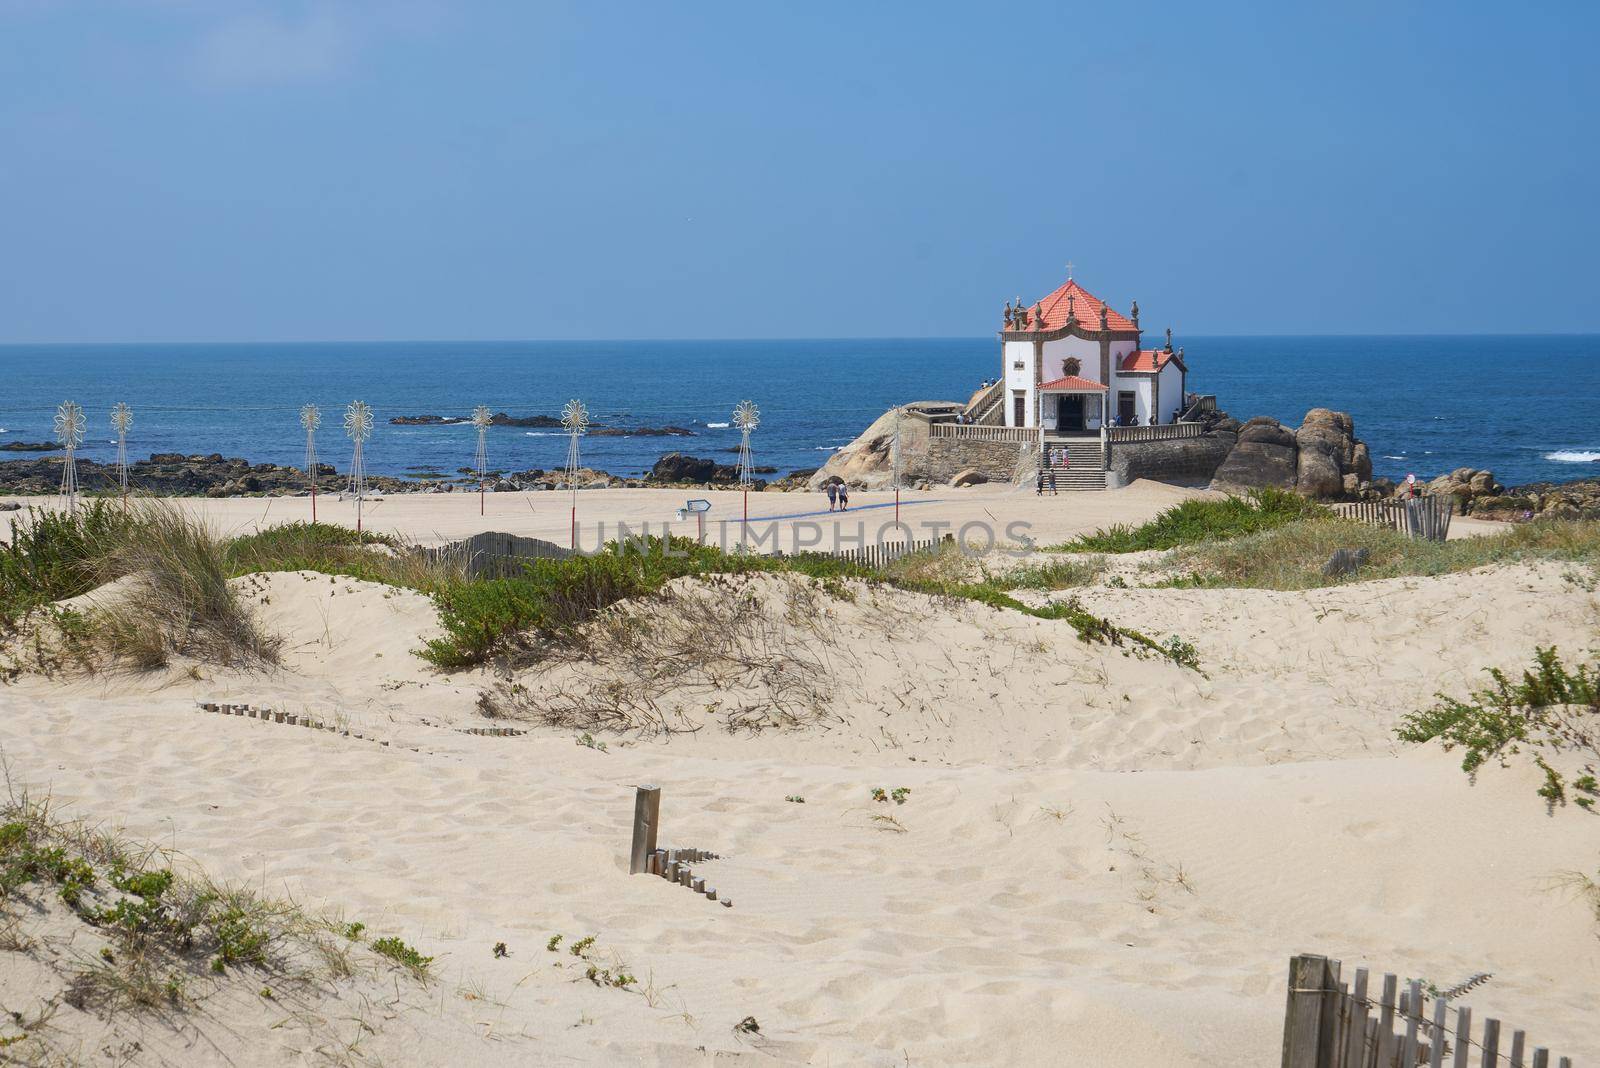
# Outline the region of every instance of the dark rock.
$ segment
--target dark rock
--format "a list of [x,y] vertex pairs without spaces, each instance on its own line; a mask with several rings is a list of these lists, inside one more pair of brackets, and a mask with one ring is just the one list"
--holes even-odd
[[1367,562],[1369,555],[1368,549],[1360,548],[1341,548],[1334,551],[1322,569],[1322,574],[1327,577],[1339,577],[1353,573]]
[[44,442],[8,441],[0,445],[0,451],[29,452],[36,452],[57,451],[62,447],[56,443]]
[[[663,455],[656,463],[646,477],[647,482],[655,484],[673,483],[714,484],[725,485],[738,482],[739,473],[737,466],[717,464],[713,459],[696,457],[676,452]],[[751,485],[765,488],[766,481],[757,479]]]

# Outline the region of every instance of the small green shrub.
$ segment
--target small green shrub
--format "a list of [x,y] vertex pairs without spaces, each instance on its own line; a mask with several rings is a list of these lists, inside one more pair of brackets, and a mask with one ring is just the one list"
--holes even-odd
[[1148,522],[1136,527],[1116,525],[1057,547],[1058,551],[1116,553],[1170,549],[1180,546],[1228,539],[1260,532],[1301,520],[1332,518],[1333,512],[1290,491],[1270,487],[1251,489],[1244,497],[1230,496],[1222,500],[1189,500],[1167,509]]
[[387,937],[372,941],[371,948],[377,953],[392,960],[406,968],[419,978],[425,977],[433,961],[432,957],[424,956],[417,950],[396,937]]
[[[1595,731],[1600,715],[1600,665],[1567,668],[1554,647],[1537,649],[1534,664],[1514,680],[1498,669],[1488,669],[1492,685],[1475,692],[1465,701],[1441,694],[1435,706],[1404,716],[1395,731],[1399,740],[1412,743],[1440,742],[1447,750],[1463,749],[1462,770],[1472,775],[1492,758],[1503,763],[1526,747],[1556,751],[1575,750],[1600,760]],[[1533,759],[1545,776],[1538,793],[1552,807],[1567,800],[1565,777],[1538,752]],[[1590,795],[1597,784],[1592,765],[1573,785]]]

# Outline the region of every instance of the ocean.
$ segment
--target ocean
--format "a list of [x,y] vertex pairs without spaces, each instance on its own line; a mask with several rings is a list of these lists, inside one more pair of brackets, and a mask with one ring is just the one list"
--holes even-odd
[[[472,464],[476,444],[471,426],[395,426],[391,417],[432,414],[466,417],[478,403],[515,415],[558,414],[569,397],[585,400],[593,420],[617,426],[684,426],[694,437],[586,437],[582,462],[618,475],[641,475],[664,452],[675,450],[734,463],[739,433],[728,425],[734,404],[749,397],[762,411],[753,440],[755,463],[785,472],[818,466],[892,404],[919,399],[962,399],[1002,368],[996,339],[947,339],[70,345],[0,345],[0,442],[49,440],[55,406],[70,398],[85,407],[91,430],[80,455],[103,462],[115,458],[108,410],[119,400],[132,406],[131,459],[157,452],[212,453],[286,464],[301,463],[305,443],[297,412],[305,402],[322,406],[319,458],[345,469],[352,449],[340,426],[344,405],[359,398],[373,406],[377,426],[365,450],[369,472],[399,475],[430,468],[449,474]],[[1349,411],[1380,475],[1425,477],[1463,466],[1491,469],[1506,484],[1600,476],[1600,335],[1552,336],[1184,337],[1190,390],[1212,394],[1234,416],[1269,415],[1294,425],[1314,405]],[[567,444],[560,431],[493,427],[488,440],[490,467],[508,471],[561,467]]]

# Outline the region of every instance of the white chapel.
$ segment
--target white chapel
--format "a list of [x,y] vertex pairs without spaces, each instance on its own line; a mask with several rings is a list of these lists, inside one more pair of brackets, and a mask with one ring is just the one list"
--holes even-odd
[[1133,301],[1127,316],[1111,308],[1070,278],[1065,284],[1031,306],[1006,304],[1002,332],[1003,426],[1041,429],[1052,436],[1101,434],[1106,427],[1154,426],[1172,423],[1185,408],[1187,369],[1181,348],[1174,350],[1169,329],[1164,348],[1142,349],[1138,303]]

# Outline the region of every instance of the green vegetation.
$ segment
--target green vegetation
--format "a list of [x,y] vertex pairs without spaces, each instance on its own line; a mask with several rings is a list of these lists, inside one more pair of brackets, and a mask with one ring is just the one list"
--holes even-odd
[[380,955],[388,958],[405,967],[417,978],[425,978],[434,958],[423,955],[413,947],[396,937],[388,937],[375,940],[371,944],[372,950]]
[[[93,501],[73,515],[52,511],[31,511],[25,521],[13,520],[11,541],[0,555],[0,621],[12,627],[28,615],[50,613],[56,645],[33,650],[41,670],[72,656],[89,665],[99,659],[145,669],[166,665],[175,654],[223,664],[276,661],[278,640],[261,632],[228,579],[262,571],[310,570],[418,590],[435,598],[445,634],[419,653],[445,670],[471,667],[498,657],[539,658],[553,646],[582,644],[582,627],[614,603],[656,594],[678,577],[767,573],[801,574],[817,580],[829,597],[854,599],[846,580],[877,582],[936,597],[974,601],[1047,619],[1067,619],[1084,641],[1127,645],[1136,652],[1170,656],[1169,648],[1090,614],[1072,599],[1033,609],[1005,592],[1014,588],[1060,589],[1088,582],[1098,569],[1094,562],[1063,561],[993,577],[953,549],[910,555],[883,573],[821,553],[776,557],[730,553],[686,539],[642,538],[591,556],[531,561],[517,577],[468,581],[457,569],[428,563],[420,553],[398,551],[392,539],[325,524],[293,523],[225,540],[169,503],[144,500],[125,511],[112,501]],[[82,614],[54,609],[50,604],[122,578],[134,589]]]
[[1115,553],[1172,549],[1180,546],[1213,542],[1262,532],[1301,520],[1331,518],[1330,510],[1289,491],[1269,487],[1250,490],[1245,497],[1230,496],[1222,500],[1190,500],[1165,510],[1152,520],[1137,527],[1116,525],[1056,547],[1056,551]]
[[1600,724],[1600,664],[1568,669],[1554,648],[1539,648],[1533,665],[1514,681],[1499,669],[1488,669],[1493,685],[1472,693],[1466,702],[1441,694],[1434,707],[1405,716],[1395,733],[1403,742],[1422,743],[1437,740],[1448,750],[1463,749],[1462,769],[1472,776],[1492,758],[1503,765],[1525,748],[1541,750],[1532,756],[1545,778],[1537,793],[1551,806],[1567,803],[1567,778],[1545,758],[1545,753],[1575,752],[1586,762],[1583,774],[1572,781],[1580,807],[1592,809],[1598,791],[1594,763],[1600,760],[1596,729]]
[[16,621],[20,617],[51,602],[77,596],[92,590],[98,583],[96,561],[122,539],[130,523],[120,509],[105,500],[94,500],[80,507],[76,515],[60,511],[31,509],[23,516],[10,519],[7,543],[0,545],[0,629]]
[[[1305,589],[1373,579],[1455,573],[1493,564],[1553,560],[1593,565],[1600,561],[1600,523],[1589,521],[1542,521],[1512,525],[1503,533],[1438,542],[1413,539],[1400,532],[1340,519],[1295,522],[1264,533],[1218,543],[1181,548],[1161,568],[1177,574],[1165,584],[1214,588]],[[1341,548],[1366,549],[1369,560],[1353,575],[1330,577],[1322,569],[1335,550]]]
[[66,960],[65,1001],[79,1010],[115,1012],[122,1009],[183,1009],[199,1001],[235,972],[248,969],[257,981],[271,977],[274,988],[290,990],[352,974],[343,925],[306,913],[291,903],[262,898],[250,892],[182,876],[158,861],[161,853],[53,817],[46,807],[23,798],[0,802],[0,909],[10,920],[4,952],[31,952],[39,947],[24,931],[29,917],[43,918],[51,907],[67,909],[106,944]]

